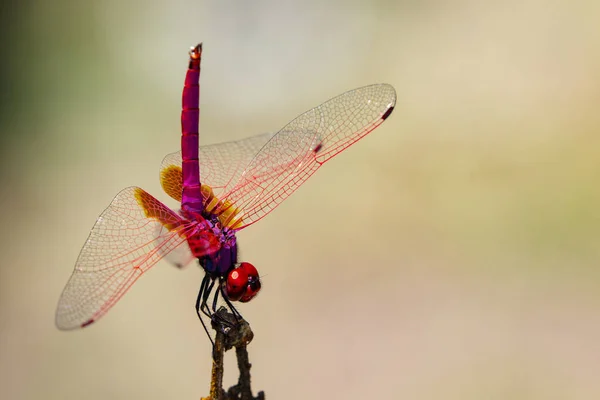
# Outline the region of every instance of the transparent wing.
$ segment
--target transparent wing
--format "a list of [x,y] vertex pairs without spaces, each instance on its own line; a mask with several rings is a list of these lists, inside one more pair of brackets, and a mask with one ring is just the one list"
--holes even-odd
[[394,88],[387,84],[377,84],[356,89],[331,99],[299,116],[283,128],[266,143],[248,165],[237,182],[229,181],[223,190],[223,206],[234,207],[235,211],[229,225],[241,229],[261,219],[274,209],[308,179],[323,164],[359,140],[380,125],[391,113],[395,105],[396,95]]
[[[187,246],[186,236],[193,233],[198,235],[199,227],[196,222],[188,222],[142,189],[135,187],[131,187],[123,190],[115,197],[107,209],[100,215],[82,249],[76,263],[75,268],[60,298],[56,314],[56,326],[61,329],[71,329],[87,326],[101,317],[117,302],[140,276],[160,260],[163,256],[179,246]],[[215,250],[207,247],[207,252]],[[207,236],[207,243],[212,243]]]
[[166,252],[161,250],[161,254],[164,258],[167,261],[178,268],[182,269],[186,267],[190,264],[196,259],[190,250],[189,246],[181,245],[171,251]]
[[[202,184],[210,186],[218,198],[224,187],[230,184],[232,179],[236,180],[241,174],[252,159],[274,134],[267,133],[240,140],[199,147],[199,160],[201,167],[201,180]],[[181,150],[167,155],[162,161],[160,178],[162,186],[166,193],[177,201],[181,201],[181,169],[182,161]]]

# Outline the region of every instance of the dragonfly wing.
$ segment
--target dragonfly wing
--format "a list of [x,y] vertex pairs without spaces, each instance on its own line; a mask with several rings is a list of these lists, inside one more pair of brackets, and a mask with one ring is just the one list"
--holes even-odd
[[117,302],[140,276],[160,260],[163,256],[179,246],[186,246],[186,236],[192,233],[198,234],[199,226],[182,218],[148,193],[137,187],[130,187],[121,191],[97,220],[77,259],[74,271],[60,298],[56,314],[56,325],[63,330],[87,326],[101,317]]
[[228,221],[228,225],[241,229],[261,219],[274,209],[300,186],[323,164],[359,140],[380,125],[391,113],[395,105],[396,95],[394,88],[387,84],[377,84],[356,89],[335,97],[297,117],[271,138],[261,149],[248,165],[237,182],[230,182],[223,191],[224,205],[234,208],[235,212],[230,213],[235,220]]
[[[265,133],[241,140],[215,144],[199,147],[199,158],[201,169],[201,184],[210,186],[217,198],[227,185],[231,185],[231,180],[239,177],[251,160],[269,140],[274,135],[271,133]],[[181,201],[182,181],[181,167],[182,163],[181,150],[167,155],[162,162],[160,176],[161,185],[166,193],[177,201]]]
[[[161,249],[159,250],[164,259],[179,268],[184,268],[196,259],[190,250],[188,245],[181,245],[172,250],[166,249],[165,250]],[[161,239],[161,231],[164,229],[162,225],[156,227],[157,231],[157,238],[155,239],[158,243]]]

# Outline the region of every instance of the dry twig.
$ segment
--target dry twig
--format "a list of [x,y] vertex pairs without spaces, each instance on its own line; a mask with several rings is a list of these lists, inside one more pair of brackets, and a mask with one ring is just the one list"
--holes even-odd
[[[264,392],[259,392],[256,398],[252,395],[250,370],[251,366],[248,355],[247,346],[253,338],[253,333],[248,323],[244,319],[239,320],[223,306],[214,315],[211,322],[212,327],[216,332],[215,344],[213,350],[213,366],[211,376],[210,396],[201,400],[265,400]],[[224,371],[224,353],[234,347],[236,348],[237,361],[240,375],[237,384],[232,386],[226,392],[222,387],[222,383]]]

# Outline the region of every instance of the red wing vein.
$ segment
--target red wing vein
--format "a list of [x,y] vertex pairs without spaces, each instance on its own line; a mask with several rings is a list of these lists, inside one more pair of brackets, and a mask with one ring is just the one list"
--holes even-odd
[[[61,296],[56,315],[56,325],[62,329],[73,329],[89,323],[101,317],[120,299],[131,285],[146,271],[160,260],[164,255],[181,245],[186,245],[185,233],[194,228],[190,223],[186,222],[156,199],[139,188],[131,187],[120,192],[98,219],[83,247],[76,263],[74,271]],[[164,224],[175,228],[166,231],[160,227]],[[141,204],[153,207],[149,211],[142,208]],[[145,202],[140,203],[140,197]],[[148,218],[145,213],[150,213]]]
[[308,179],[324,163],[359,140],[380,125],[389,115],[395,104],[395,90],[390,85],[380,84],[356,89],[329,100],[294,119],[267,142],[252,160],[235,184],[228,184],[224,189],[224,197],[240,211],[238,217],[242,221],[239,229],[246,227],[262,218],[274,209]]

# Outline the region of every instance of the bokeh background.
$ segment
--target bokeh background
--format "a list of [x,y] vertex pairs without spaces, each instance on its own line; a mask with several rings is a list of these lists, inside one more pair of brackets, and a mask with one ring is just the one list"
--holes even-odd
[[[242,257],[258,266],[265,282],[260,297],[240,309],[257,334],[250,348],[254,389],[265,390],[270,399],[600,399],[600,134],[600,4],[596,1],[304,1],[119,1],[85,2],[61,0],[2,2],[0,120],[1,147],[0,392],[1,399],[196,399],[209,393],[210,346],[192,308],[203,273],[196,266],[180,271],[161,261],[101,321],[82,331],[60,332],[53,326],[56,303],[91,226],[121,188],[137,184],[174,207],[159,187],[158,168],[164,154],[178,150],[180,99],[189,46],[204,41],[201,86],[201,141],[206,144],[277,130],[298,114],[345,90],[379,81],[395,85],[398,95],[396,111],[384,125],[323,169],[266,219],[239,234]],[[234,357],[226,358],[226,386],[237,379]]]

